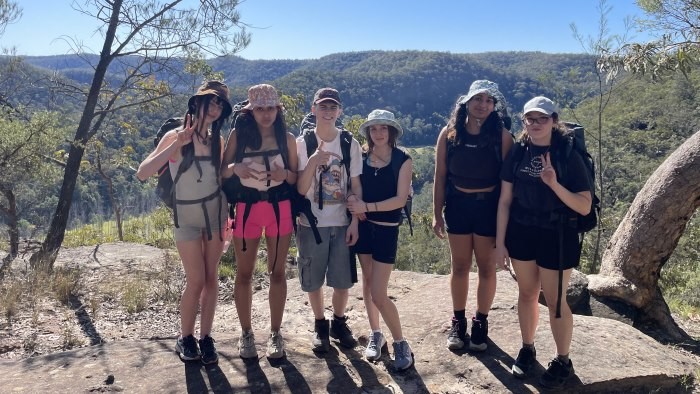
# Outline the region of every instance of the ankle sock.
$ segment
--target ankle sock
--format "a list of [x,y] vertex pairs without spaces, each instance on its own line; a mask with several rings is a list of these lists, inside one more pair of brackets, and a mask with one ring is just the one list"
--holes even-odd
[[568,354],[566,355],[557,355],[557,358],[565,365],[569,365],[570,360]]
[[475,316],[477,320],[482,321],[486,321],[488,316],[487,314],[483,314],[477,311]]
[[463,320],[466,319],[466,315],[465,310],[455,310],[454,313],[454,317],[459,320]]

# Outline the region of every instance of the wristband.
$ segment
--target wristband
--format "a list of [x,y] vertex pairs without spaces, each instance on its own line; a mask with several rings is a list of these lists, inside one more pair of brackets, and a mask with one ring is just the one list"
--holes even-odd
[[365,201],[365,204],[366,212],[369,212],[368,205]]

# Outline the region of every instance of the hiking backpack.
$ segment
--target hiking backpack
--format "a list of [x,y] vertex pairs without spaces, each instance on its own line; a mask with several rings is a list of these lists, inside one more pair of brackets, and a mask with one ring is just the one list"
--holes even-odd
[[[589,214],[585,215],[576,214],[576,227],[577,231],[581,236],[580,242],[582,243],[583,235],[596,227],[598,223],[598,218],[600,211],[600,201],[598,197],[595,193],[595,164],[592,157],[586,148],[585,141],[585,132],[584,127],[576,123],[568,122],[563,122],[570,132],[563,136],[563,140],[564,146],[558,149],[558,157],[554,158],[555,169],[558,179],[566,179],[568,168],[563,164],[567,162],[572,151],[576,151],[582,158],[592,197],[591,208]],[[512,172],[515,177],[518,167],[527,149],[527,145],[521,142],[515,144],[513,155],[513,167]]]
[[[173,209],[174,205],[173,193],[174,183],[168,161],[159,169],[156,190],[156,194],[168,208]],[[164,135],[168,132],[179,127],[183,126],[184,119],[180,117],[168,119],[159,129],[154,139],[154,145],[156,148]]]
[[[392,149],[391,162],[393,173],[398,186],[399,175],[401,167],[405,161],[409,159],[410,157],[405,151],[400,148],[396,147]],[[413,235],[412,214],[412,206],[413,190],[412,181],[411,179],[409,194],[407,197],[406,203],[402,209],[401,219],[399,224],[400,226],[405,219],[408,222],[411,236]]]

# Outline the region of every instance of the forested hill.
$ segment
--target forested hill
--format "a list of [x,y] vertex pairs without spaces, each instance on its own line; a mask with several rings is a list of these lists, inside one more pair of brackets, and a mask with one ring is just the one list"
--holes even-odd
[[[336,87],[341,93],[347,116],[358,115],[365,117],[373,108],[385,108],[395,111],[407,130],[402,143],[409,145],[431,144],[448,117],[456,98],[465,92],[474,79],[490,79],[498,82],[511,110],[518,111],[529,98],[539,94],[556,95],[562,100],[573,98],[590,89],[582,77],[594,70],[595,57],[581,54],[548,54],[536,52],[498,52],[475,54],[454,54],[443,52],[413,51],[367,51],[334,54],[311,60],[248,60],[238,57],[217,58],[209,61],[214,71],[221,71],[232,90],[233,100],[243,100],[248,86],[263,82],[273,83],[283,94],[294,96],[303,95],[308,106],[315,89],[325,86]],[[83,59],[96,63],[95,56],[62,55],[58,56],[25,58],[27,63],[61,73],[65,77],[89,84],[93,71]],[[118,79],[121,68],[130,65],[127,59],[119,64],[114,64],[110,70],[111,78]],[[188,93],[192,87],[180,86],[182,93]],[[160,75],[160,79],[168,79],[168,75]]]

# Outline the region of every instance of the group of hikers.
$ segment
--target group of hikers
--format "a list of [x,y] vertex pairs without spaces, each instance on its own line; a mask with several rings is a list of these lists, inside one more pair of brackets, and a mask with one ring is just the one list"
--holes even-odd
[[[331,337],[350,349],[358,345],[345,316],[349,291],[356,279],[355,254],[360,261],[364,299],[370,331],[364,357],[373,362],[380,359],[388,344],[379,319],[380,315],[391,335],[395,369],[404,371],[412,366],[415,358],[402,330],[401,315],[386,291],[396,258],[402,210],[411,192],[412,159],[397,143],[404,130],[392,111],[373,109],[358,130],[367,142],[362,146],[338,121],[344,107],[337,89],[320,88],[313,97],[310,122],[297,138],[287,130],[283,107],[276,89],[267,83],[249,87],[247,103],[240,110],[226,142],[220,128],[234,111],[226,84],[213,80],[205,82],[188,101],[188,109],[181,123],[166,133],[138,169],[137,178],[145,180],[166,166],[173,178],[174,235],[187,280],[180,304],[181,332],[175,346],[181,360],[199,360],[206,365],[219,361],[211,334],[218,289],[217,269],[227,237],[231,231],[237,268],[233,295],[241,328],[238,347],[241,358],[258,358],[251,318],[253,277],[259,243],[264,233],[267,249],[269,282],[270,330],[265,354],[272,359],[285,356],[285,343],[281,331],[287,291],[285,265],[292,234],[296,230],[298,277],[314,316],[313,350],[328,352]],[[517,276],[519,293],[517,309],[523,343],[511,371],[518,378],[527,377],[536,361],[534,338],[538,322],[538,297],[542,288],[549,311],[549,321],[557,352],[539,381],[545,387],[561,387],[575,373],[569,355],[574,320],[560,288],[566,288],[572,268],[578,265],[581,250],[576,229],[565,220],[589,213],[592,194],[581,155],[566,156],[566,176],[561,177],[558,153],[569,131],[561,122],[554,102],[540,95],[525,103],[521,119],[524,131],[514,144],[504,97],[496,83],[477,79],[456,102],[450,118],[437,139],[433,193],[433,229],[437,237],[448,239],[451,257],[450,288],[454,313],[446,343],[449,350],[485,351],[488,345],[488,315],[496,293],[496,269],[511,266]],[[478,268],[476,298],[469,336],[466,304],[473,254]],[[324,312],[324,283],[332,289],[332,317],[329,322]],[[200,314],[199,341],[194,337],[196,314]]]

